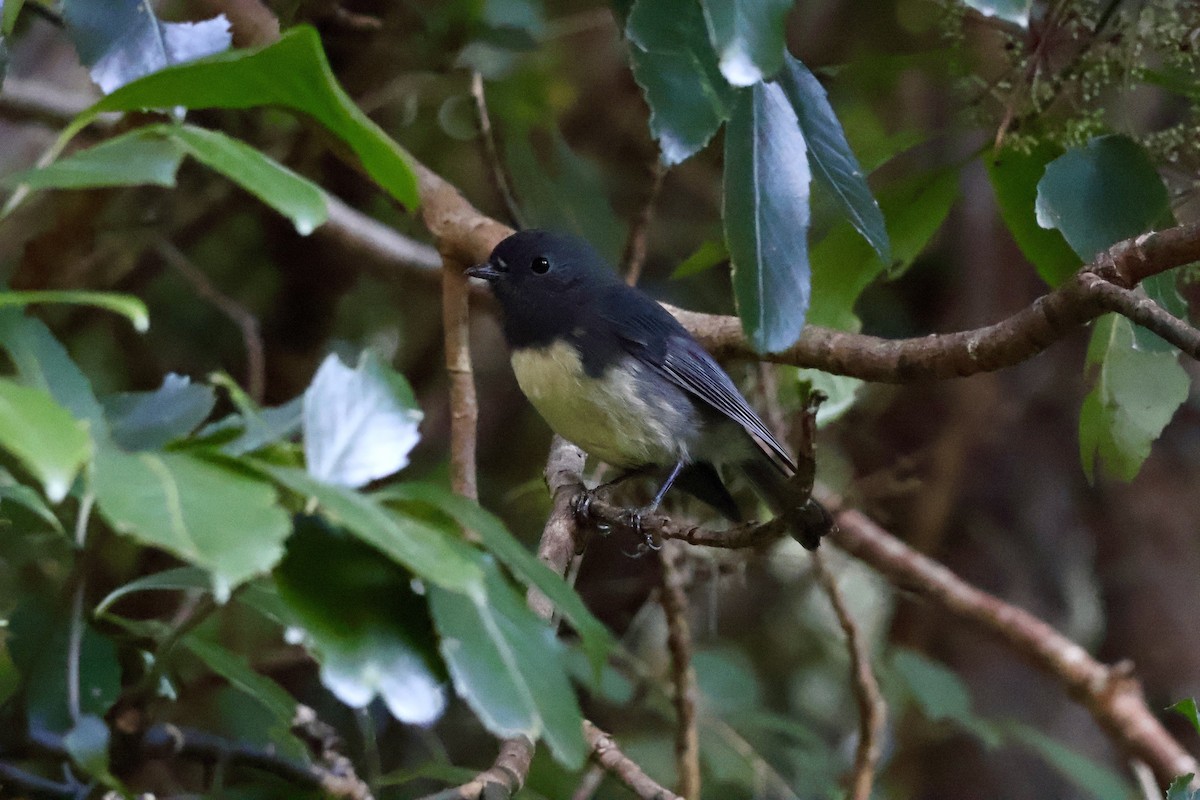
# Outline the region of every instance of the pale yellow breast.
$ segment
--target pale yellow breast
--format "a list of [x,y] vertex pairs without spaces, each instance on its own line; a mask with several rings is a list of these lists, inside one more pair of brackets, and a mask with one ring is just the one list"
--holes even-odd
[[586,375],[576,349],[564,341],[545,348],[520,350],[512,353],[512,366],[521,389],[554,431],[601,460],[619,467],[670,463],[686,454],[674,434],[682,411],[645,392],[638,378],[643,366],[631,358],[597,378]]

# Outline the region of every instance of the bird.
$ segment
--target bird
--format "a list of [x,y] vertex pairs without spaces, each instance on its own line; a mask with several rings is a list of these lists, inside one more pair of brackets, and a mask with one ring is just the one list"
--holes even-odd
[[499,304],[503,333],[510,352],[512,368],[520,388],[553,431],[596,458],[629,474],[662,470],[667,474],[649,505],[632,513],[633,526],[640,530],[640,515],[654,512],[673,485],[703,501],[732,521],[741,522],[741,513],[721,475],[721,467],[741,472],[774,513],[787,518],[791,534],[810,551],[832,527],[832,517],[791,479],[798,469],[787,451],[758,416],[730,378],[700,343],[650,295],[623,282],[586,240],[545,230],[527,229],[513,233],[496,245],[486,262],[464,270],[468,276],[486,281]]

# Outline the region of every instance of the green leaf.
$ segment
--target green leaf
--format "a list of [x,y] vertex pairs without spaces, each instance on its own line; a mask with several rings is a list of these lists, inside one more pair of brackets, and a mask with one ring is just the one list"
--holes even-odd
[[283,555],[282,543],[290,531],[289,516],[277,505],[274,487],[254,476],[233,470],[190,453],[125,453],[113,445],[101,446],[95,464],[95,487],[100,512],[114,528],[145,544],[160,547],[210,572],[215,597],[221,602],[227,601],[233,588],[250,577],[270,570]]
[[1056,770],[1082,790],[1087,796],[1103,800],[1126,800],[1135,794],[1128,782],[1110,768],[1073,750],[1061,742],[1031,727],[1015,722],[1005,722],[1002,727],[1006,735],[1034,751]]
[[278,466],[257,460],[252,464],[283,486],[302,496],[315,499],[321,509],[331,520],[409,569],[421,578],[451,591],[478,591],[483,577],[472,552],[465,544],[422,520],[406,515],[391,512],[372,499],[345,487],[324,484],[298,469]]
[[342,486],[357,487],[400,470],[408,464],[408,455],[419,440],[418,427],[423,415],[405,378],[380,361],[377,355],[366,350],[355,368],[346,367],[335,353],[327,356],[304,395],[304,446],[308,472],[319,481]]
[[229,418],[230,423],[241,427],[242,431],[241,435],[221,447],[222,452],[234,456],[243,455],[290,438],[301,430],[303,421],[303,394],[280,406],[261,409],[243,409],[240,414]]
[[300,235],[307,235],[326,221],[328,216],[325,194],[320,187],[272,159],[255,148],[218,131],[208,130],[189,125],[169,128],[171,136],[185,147],[190,154],[210,168],[229,178],[291,221]]
[[211,580],[205,571],[196,567],[186,566],[166,570],[137,578],[113,590],[101,600],[94,610],[95,615],[103,615],[119,600],[128,595],[144,591],[175,591],[210,590]]
[[958,177],[956,169],[945,169],[910,177],[882,190],[879,197],[889,233],[894,262],[886,265],[848,222],[837,226],[812,249],[812,305],[808,317],[809,324],[848,330],[858,330],[861,324],[852,311],[862,291],[890,266],[892,275],[901,273],[920,254],[945,220],[958,194]]
[[183,437],[195,430],[210,414],[216,402],[216,396],[211,387],[192,383],[188,377],[170,373],[164,379],[160,388],[152,392],[128,392],[107,397],[102,401],[114,441],[126,450],[145,450],[158,449],[175,439]]
[[1096,370],[1095,383],[1083,402],[1080,420],[1080,449],[1084,471],[1089,481],[1094,481],[1097,464],[1103,473],[1127,482],[1136,476],[1153,443],[1188,396],[1190,380],[1174,353],[1140,350],[1136,348],[1132,323],[1123,317],[1109,313],[1096,322],[1088,351],[1087,364]]
[[9,186],[25,184],[34,189],[74,189],[107,186],[125,186],[149,184],[163,186],[174,186],[176,174],[185,152],[178,142],[164,138],[153,127],[133,131],[107,140],[42,167],[6,175],[1,182]]
[[9,307],[22,307],[34,304],[62,304],[91,306],[115,312],[124,316],[132,323],[137,331],[144,332],[149,329],[149,317],[145,304],[135,296],[111,292],[76,291],[70,290],[0,292],[0,308]]
[[[34,189],[55,188],[80,188],[150,184],[174,187],[178,169],[184,155],[189,155],[228,178],[292,221],[298,232],[305,236],[328,219],[325,195],[319,187],[250,146],[219,132],[188,125],[164,125],[146,126],[38,168],[6,176],[3,181],[9,185],[24,184]],[[95,304],[124,310],[107,298],[123,298],[119,295],[101,295]],[[70,297],[86,297],[89,292],[63,293],[58,302],[81,302]],[[53,297],[38,302],[55,302]],[[141,307],[141,319],[146,311]]]
[[563,649],[548,626],[528,609],[523,600],[507,583],[492,561],[483,561],[486,578],[486,592],[459,594],[433,588],[428,596],[434,621],[441,637],[441,650],[459,695],[469,704],[488,730],[498,736],[526,735],[533,740],[543,737],[558,761],[571,770],[581,767],[587,752],[582,733],[582,717],[567,675]]
[[729,254],[723,239],[712,239],[704,242],[689,256],[675,268],[671,275],[671,279],[679,279],[699,274],[728,260]]
[[[34,596],[26,598],[10,617],[6,645],[25,682],[25,703],[32,725],[63,733],[71,727],[72,720],[65,689],[68,678],[67,667],[71,622],[64,609],[47,597]],[[121,669],[114,643],[85,624],[78,658],[80,711],[84,714],[103,716],[119,696],[121,685]]]
[[102,112],[183,106],[190,108],[246,108],[277,105],[314,118],[353,149],[367,174],[386,191],[411,210],[419,204],[416,179],[407,154],[358,108],[338,84],[326,58],[316,31],[312,27],[298,26],[284,33],[278,41],[261,49],[229,52],[188,64],[167,68],[127,85],[104,98],[74,121],[65,135],[72,136]]
[[731,113],[734,93],[720,71],[699,4],[693,0],[637,0],[628,16],[625,31],[629,41],[632,72],[650,108],[650,130],[660,147],[662,163],[668,166],[680,163],[704,147]]
[[514,188],[527,222],[531,226],[572,233],[588,241],[604,256],[614,263],[618,259],[625,242],[627,226],[614,212],[609,201],[609,190],[603,174],[597,165],[574,152],[556,128],[547,131],[551,144],[547,157],[539,159],[533,148],[531,135],[512,135],[505,138],[506,162],[512,172]]
[[975,735],[989,747],[999,745],[999,735],[993,725],[975,714],[972,709],[972,702],[967,688],[959,677],[942,665],[914,651],[899,649],[893,655],[892,666],[912,695],[924,715],[932,721],[952,721]]
[[355,708],[365,708],[378,694],[394,716],[404,723],[427,725],[437,720],[446,708],[446,696],[433,633],[424,599],[413,593],[411,574],[379,551],[313,517],[298,517],[285,557],[274,573],[280,597],[292,616],[289,626],[302,629],[305,643],[320,664],[320,681],[341,701]]
[[192,632],[184,637],[179,643],[212,670],[236,688],[252,697],[269,710],[279,723],[290,726],[296,716],[297,701],[275,681],[255,671],[243,656]]
[[93,392],[90,383],[50,331],[40,320],[26,316],[14,309],[0,309],[0,342],[7,351],[23,384],[40,388],[50,393],[57,402],[79,419],[89,421],[93,437],[104,435],[106,424],[102,409]]
[[1195,777],[1194,773],[1187,773],[1187,774],[1179,776],[1170,784],[1166,796],[1166,800],[1198,800],[1200,797],[1200,790],[1192,789]]
[[102,4],[81,0],[64,0],[63,9],[66,30],[95,82],[106,94],[131,81],[169,66],[227,50],[232,42],[229,20],[223,15],[197,22],[171,23],[159,19],[153,6],[143,0],[107,0]]
[[48,499],[55,504],[64,499],[81,467],[88,461],[92,450],[92,443],[85,423],[77,420],[47,392],[41,389],[24,386],[8,379],[0,378],[0,446],[14,455],[41,483]]
[[807,244],[810,178],[805,141],[781,87],[767,82],[742,91],[725,135],[724,198],[723,212],[727,245],[731,256],[734,295],[743,329],[754,348],[760,352],[777,352],[791,345],[799,336],[809,304],[810,276]]
[[[21,9],[25,0],[3,0],[3,14],[0,20],[0,32],[6,36],[11,35],[13,32]],[[2,78],[2,72],[0,72],[0,78]]]
[[1073,148],[1047,165],[1037,188],[1036,213],[1038,223],[1044,228],[1057,228],[1081,259],[1087,263],[1116,242],[1133,237],[1148,230],[1169,212],[1167,190],[1144,149],[1129,138],[1117,135],[1092,138],[1084,148]]
[[592,615],[578,594],[563,580],[511,535],[502,521],[469,499],[436,485],[410,482],[388,487],[375,495],[381,499],[424,504],[436,508],[449,515],[464,528],[475,533],[484,546],[509,568],[520,581],[536,588],[552,601],[554,606],[568,619],[579,635],[594,670],[598,674],[616,642],[602,623]]
[[986,17],[995,17],[1016,24],[1023,28],[1028,28],[1030,11],[1032,4],[1032,0],[962,0],[967,7],[974,9]]
[[747,87],[775,75],[783,65],[785,53],[785,19],[793,4],[792,0],[700,0],[710,39],[717,54],[721,72],[732,86]]
[[839,418],[855,405],[859,390],[865,385],[865,381],[854,377],[832,374],[813,368],[804,368],[795,370],[795,377],[798,383],[808,388],[804,396],[813,391],[820,391],[827,397],[818,408],[816,415],[816,423],[818,427],[823,427]]
[[15,504],[25,509],[46,523],[54,530],[62,532],[63,528],[61,523],[38,493],[30,487],[17,482],[7,470],[0,470],[0,511],[3,511],[6,504]]
[[1041,141],[1028,154],[1009,148],[998,151],[993,150],[984,155],[984,161],[1001,215],[1014,240],[1023,253],[1035,267],[1040,277],[1051,286],[1058,286],[1081,267],[1081,259],[1069,246],[1059,231],[1041,227],[1035,213],[1038,187],[1047,165],[1063,154],[1062,148],[1048,141]]
[[1184,716],[1196,731],[1200,734],[1200,712],[1198,712],[1197,704],[1194,698],[1185,698],[1172,705],[1170,709]]
[[808,160],[814,176],[829,188],[853,225],[871,245],[885,264],[891,261],[891,247],[883,214],[867,183],[865,175],[846,138],[845,132],[830,104],[824,88],[802,62],[787,54],[784,69],[776,79],[787,97],[796,116],[808,148]]

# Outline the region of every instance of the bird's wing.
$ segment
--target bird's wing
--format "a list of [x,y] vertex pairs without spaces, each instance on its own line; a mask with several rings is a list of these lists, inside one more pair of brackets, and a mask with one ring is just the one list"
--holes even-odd
[[617,330],[626,350],[678,386],[700,399],[738,424],[790,471],[794,472],[796,467],[786,450],[749,405],[731,379],[702,346],[667,312],[653,300],[639,293],[631,292],[620,297],[618,302],[603,304],[610,312],[604,314]]

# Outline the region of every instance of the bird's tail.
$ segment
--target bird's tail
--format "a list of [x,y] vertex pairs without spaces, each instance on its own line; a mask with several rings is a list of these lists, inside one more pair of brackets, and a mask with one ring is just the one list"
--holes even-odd
[[776,515],[784,517],[787,521],[791,535],[807,550],[816,550],[821,538],[832,530],[834,525],[832,516],[821,504],[811,497],[811,485],[803,486],[795,475],[788,475],[763,452],[759,457],[741,463],[740,468],[754,488]]

